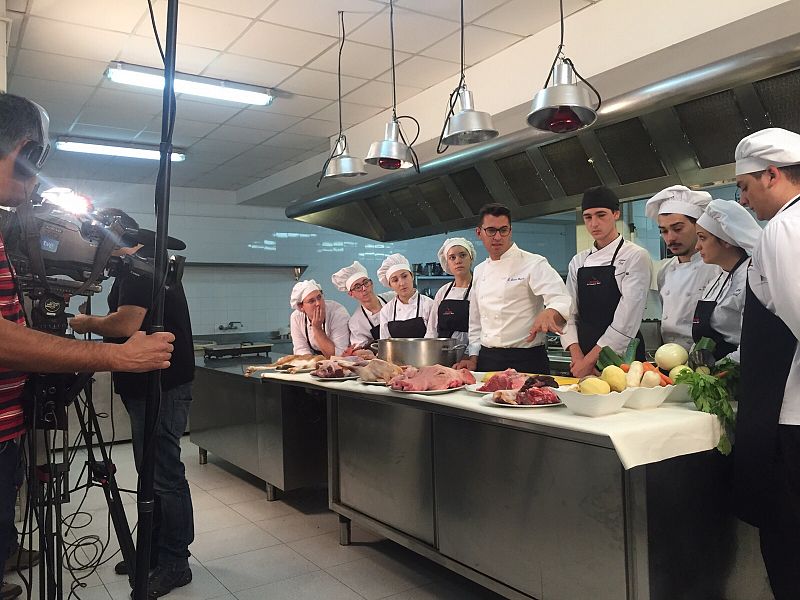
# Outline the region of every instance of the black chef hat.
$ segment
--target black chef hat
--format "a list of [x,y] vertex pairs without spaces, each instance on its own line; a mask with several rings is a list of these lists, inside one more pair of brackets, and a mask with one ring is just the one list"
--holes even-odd
[[606,208],[615,211],[619,211],[619,200],[616,194],[609,188],[605,186],[598,186],[590,188],[585,191],[582,199],[581,208],[582,211],[595,208]]

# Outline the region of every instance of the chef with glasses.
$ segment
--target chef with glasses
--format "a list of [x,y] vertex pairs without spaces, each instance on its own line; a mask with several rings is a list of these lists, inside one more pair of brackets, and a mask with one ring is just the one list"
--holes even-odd
[[367,269],[359,262],[355,261],[351,265],[344,267],[332,275],[332,281],[339,291],[345,292],[360,304],[349,319],[350,339],[351,348],[366,348],[375,340],[380,339],[380,309],[395,296],[395,292],[375,293],[373,281],[369,277]]
[[550,372],[545,342],[546,332],[561,334],[571,310],[572,301],[565,283],[545,257],[522,250],[512,242],[511,210],[501,204],[488,204],[481,209],[476,233],[490,256],[474,269],[469,314],[469,357],[457,363],[456,367],[482,371],[500,371],[510,368],[529,373],[546,374]]
[[313,279],[298,282],[293,288],[290,297],[290,306],[294,309],[290,318],[291,337],[293,344],[293,355],[323,355],[328,358],[333,355],[341,355],[349,345],[350,333],[348,323],[350,316],[344,306],[337,302],[324,300],[320,285]]

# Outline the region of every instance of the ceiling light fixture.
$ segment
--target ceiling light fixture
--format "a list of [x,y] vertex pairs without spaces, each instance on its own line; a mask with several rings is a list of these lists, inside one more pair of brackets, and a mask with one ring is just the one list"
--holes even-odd
[[[472,93],[468,90],[465,81],[465,35],[464,12],[464,0],[461,0],[461,67],[459,84],[450,95],[445,121],[437,147],[437,153],[440,154],[446,151],[449,145],[464,145],[477,143],[491,139],[497,136],[499,132],[493,127],[491,115],[487,112],[477,111],[474,108]],[[460,102],[461,108],[460,112],[454,114],[456,99]]]
[[344,16],[344,11],[339,11],[341,38],[339,47],[337,77],[338,85],[338,99],[339,133],[333,145],[331,153],[324,165],[317,186],[318,188],[323,178],[353,177],[367,174],[363,160],[359,158],[350,156],[347,150],[347,140],[343,132],[342,111],[341,61],[346,35]]
[[[419,173],[419,163],[413,145],[419,136],[420,130],[419,122],[413,117],[406,115],[398,117],[396,109],[397,102],[396,96],[394,25],[394,0],[390,0],[389,4],[390,10],[391,69],[392,77],[392,113],[391,120],[386,124],[384,140],[373,142],[365,159],[366,163],[376,165],[384,169],[391,170],[404,169],[413,166]],[[399,119],[407,118],[413,121],[417,127],[417,133],[411,143],[407,143],[400,126]]]
[[[158,148],[141,145],[124,145],[106,141],[71,138],[59,138],[56,142],[55,146],[57,150],[72,152],[119,157],[155,160],[160,160],[160,152]],[[185,160],[186,154],[179,152],[173,152],[171,156],[171,162],[181,162]]]
[[[579,74],[573,62],[563,54],[564,40],[564,15],[563,0],[559,0],[560,10],[560,43],[543,89],[539,91],[533,99],[531,111],[527,118],[528,124],[535,128],[556,133],[568,133],[591,125],[595,121],[602,102],[600,92]],[[593,91],[597,98],[597,106],[593,108],[590,93],[586,88],[575,82],[575,76]]]
[[[174,91],[178,93],[215,99],[254,105],[269,105],[273,100],[273,96],[263,87],[232,82],[214,78],[185,74],[175,72]],[[110,63],[104,74],[112,82],[158,90],[163,90],[164,86],[163,70],[116,61]]]

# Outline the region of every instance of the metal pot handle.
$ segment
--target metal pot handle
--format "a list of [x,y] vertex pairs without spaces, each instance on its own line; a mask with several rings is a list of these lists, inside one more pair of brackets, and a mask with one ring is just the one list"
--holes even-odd
[[462,344],[459,344],[452,346],[448,349],[451,350],[459,350],[463,349],[466,350],[467,346],[468,345]]
[[378,349],[378,343],[377,341],[373,341],[373,342],[369,344],[369,349],[375,353],[377,353]]

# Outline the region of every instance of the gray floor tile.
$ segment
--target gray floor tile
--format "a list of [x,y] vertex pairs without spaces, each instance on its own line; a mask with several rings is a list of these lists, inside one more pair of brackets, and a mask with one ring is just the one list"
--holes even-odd
[[240,600],[260,600],[264,599],[277,600],[363,600],[363,597],[325,572],[314,572],[248,590],[237,592],[236,597]]
[[230,505],[255,500],[266,499],[267,495],[266,490],[263,485],[260,487],[246,482],[242,482],[238,484],[210,490],[209,494],[216,498],[225,504]]
[[300,513],[296,508],[280,500],[270,502],[265,499],[259,499],[236,503],[230,505],[231,508],[239,513],[249,520],[254,522]]
[[291,542],[317,536],[321,534],[336,531],[339,525],[337,515],[331,511],[321,514],[312,514],[308,515],[298,514],[275,518],[257,522],[257,525],[284,542]]
[[[175,589],[168,594],[169,600],[207,600],[227,595],[228,591],[206,568],[194,560],[189,559],[193,577],[191,583],[183,587]],[[118,576],[119,582],[111,584],[106,583],[106,587],[114,600],[130,600],[131,589],[126,576]]]
[[465,580],[459,583],[439,582],[433,583],[389,596],[382,600],[502,600],[502,597],[474,583]]
[[330,567],[367,557],[380,550],[374,547],[381,542],[371,541],[359,541],[355,539],[349,546],[343,546],[339,544],[338,532],[333,532],[289,543],[290,547],[322,568]]
[[317,570],[318,567],[286,546],[282,545],[249,552],[230,557],[209,561],[204,563],[211,573],[224,584],[227,589],[234,592],[265,585],[279,580],[286,579]]
[[237,512],[225,506],[218,507],[194,511],[194,523],[195,535],[209,531],[232,527],[249,523],[247,519]]
[[371,558],[365,558],[326,569],[334,577],[369,600],[376,600],[427,584],[431,580],[424,574],[418,573],[399,563],[392,563],[388,561],[381,561]]
[[193,555],[202,562],[218,559],[246,552],[280,544],[279,540],[264,530],[248,522],[247,524],[196,534],[195,539],[190,548]]

